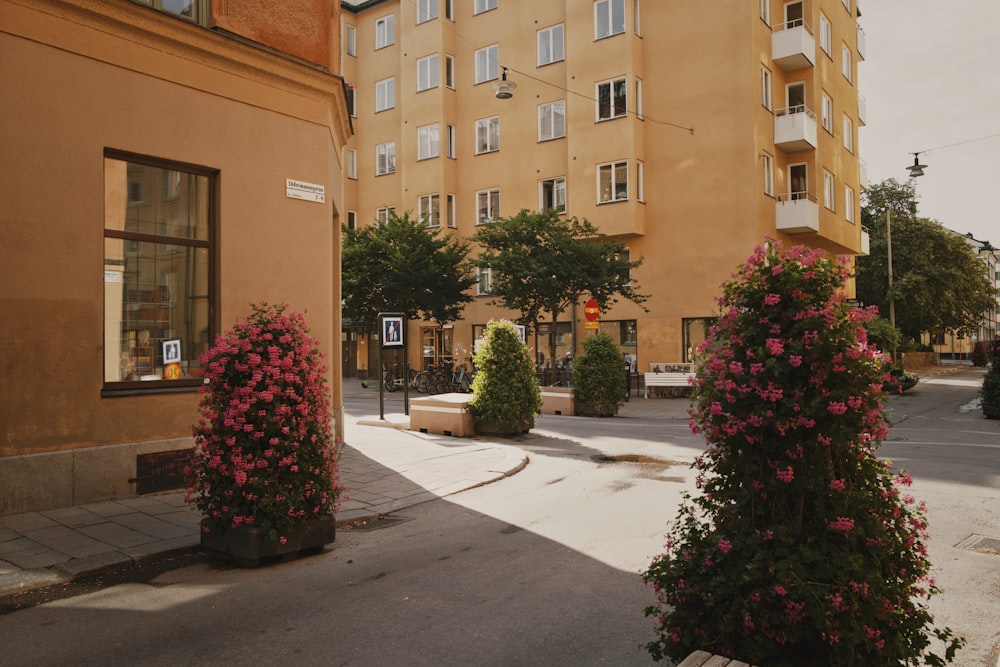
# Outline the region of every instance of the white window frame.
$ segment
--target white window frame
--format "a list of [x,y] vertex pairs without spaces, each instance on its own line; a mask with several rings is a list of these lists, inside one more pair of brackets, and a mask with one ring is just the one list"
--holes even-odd
[[438,0],[416,0],[416,24],[419,24],[436,19],[438,16]]
[[849,82],[853,82],[853,59],[851,49],[846,44],[842,44],[842,74]]
[[850,153],[854,154],[853,129],[853,120],[846,114],[844,114],[842,123],[843,129],[843,145]]
[[491,117],[477,120],[475,124],[476,138],[476,155],[484,154],[499,151],[500,145],[500,116]]
[[499,47],[496,43],[495,44],[479,49],[475,52],[475,83],[478,84],[494,80],[499,79]]
[[642,85],[643,83],[641,78],[636,78],[635,87],[635,116],[637,120],[643,120],[643,90]]
[[440,55],[435,53],[417,60],[417,92],[420,92],[438,87],[440,82]]
[[487,296],[492,295],[492,269],[489,267],[477,267],[477,277],[476,296]]
[[[596,108],[596,118],[598,122],[625,117],[628,113],[627,87],[627,77],[622,76],[597,83],[595,88]],[[608,110],[608,115],[602,116],[602,88],[607,88]],[[621,109],[619,109],[618,101],[621,97]],[[621,95],[616,94],[620,89]]]
[[836,211],[835,200],[835,194],[836,188],[834,175],[825,169],[823,171],[823,201],[825,208],[831,211]]
[[536,38],[537,52],[536,64],[539,67],[565,60],[564,24],[561,23],[538,30]]
[[495,221],[500,218],[500,189],[496,186],[495,188],[476,191],[476,225],[480,225]]
[[[567,207],[567,185],[566,176],[547,179],[539,180],[539,210],[544,211],[550,208],[561,214],[566,213]],[[555,205],[550,207],[546,206],[549,199]]]
[[855,223],[855,192],[850,186],[844,185],[845,211],[845,218],[848,222]]
[[829,20],[824,13],[820,12],[820,19],[819,23],[820,27],[820,44],[821,48],[831,59],[833,58],[832,47],[832,26]]
[[775,197],[774,182],[774,157],[766,152],[762,152],[763,186],[763,193],[768,196]]
[[432,194],[422,195],[418,198],[418,217],[427,227],[431,228],[440,226],[440,196],[437,192]]
[[395,78],[392,77],[375,82],[375,93],[376,97],[375,110],[376,113],[390,109],[395,107]]
[[455,21],[454,6],[454,0],[445,0],[445,16],[448,20]]
[[770,0],[760,0],[759,5],[759,15],[762,20],[770,27]]
[[625,33],[625,0],[597,0],[594,4],[594,39],[597,40]]
[[381,226],[387,224],[389,220],[395,213],[395,207],[380,207],[376,209],[376,225]]
[[634,0],[633,4],[634,24],[634,32],[637,36],[641,36],[641,21],[640,4],[640,0]]
[[645,203],[644,190],[644,160],[637,160],[636,167],[636,200]]
[[376,176],[385,175],[395,173],[396,155],[396,149],[395,140],[376,145]]
[[765,66],[761,64],[761,100],[762,106],[770,111],[773,111],[773,97],[772,74],[770,70]]
[[446,156],[449,158],[455,159],[457,154],[456,145],[456,127],[452,124],[446,124]]
[[[627,159],[613,162],[599,164],[596,169],[597,183],[597,203],[600,204],[627,201],[628,197],[628,164]],[[602,183],[606,180],[608,187],[606,196],[602,188]],[[624,179],[619,181],[620,174],[624,170]]]
[[346,163],[347,178],[353,180],[357,180],[358,176],[357,171],[357,150],[353,148],[347,148]]
[[345,50],[347,55],[353,57],[357,56],[356,26],[349,24],[345,24]]
[[538,106],[538,141],[541,142],[566,137],[566,131],[565,100],[559,100]]
[[823,90],[821,101],[821,122],[822,126],[829,134],[833,135],[835,134],[834,130],[833,117],[834,114],[832,98]]
[[449,228],[457,228],[457,212],[456,195],[452,193],[448,193],[446,196],[446,223]]
[[455,89],[455,57],[446,53],[445,58],[445,85],[451,89]]
[[475,0],[474,5],[474,15],[476,15],[497,8],[498,4],[498,0]]
[[435,123],[429,125],[418,127],[418,160],[424,160],[438,157],[440,153],[440,135],[439,124]]
[[394,45],[394,14],[389,14],[380,18],[375,20],[375,51],[389,46]]

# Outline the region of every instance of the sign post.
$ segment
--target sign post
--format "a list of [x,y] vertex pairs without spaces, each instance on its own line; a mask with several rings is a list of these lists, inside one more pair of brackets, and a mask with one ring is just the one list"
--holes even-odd
[[386,349],[402,349],[404,360],[403,385],[404,389],[404,413],[408,415],[408,366],[407,362],[405,314],[396,312],[379,312],[378,317],[378,325],[380,344],[379,358],[380,374],[378,379],[379,387],[380,420],[384,420],[384,401],[385,381],[388,371],[385,364],[384,354]]
[[585,328],[591,330],[596,330],[599,326],[598,317],[599,319],[599,307],[596,299],[590,298],[585,305],[585,317],[587,321],[585,323]]

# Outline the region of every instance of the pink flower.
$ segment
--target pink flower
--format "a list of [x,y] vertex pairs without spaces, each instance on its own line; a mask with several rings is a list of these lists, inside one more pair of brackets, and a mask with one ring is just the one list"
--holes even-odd
[[774,338],[768,338],[765,342],[766,351],[773,356],[778,356],[782,354],[784,350],[784,344],[780,339]]
[[724,553],[728,553],[732,548],[731,541],[724,539],[720,539],[717,545],[720,551]]
[[783,597],[783,596],[787,595],[787,591],[783,586],[779,585],[778,585],[774,587],[774,590],[776,594]]
[[779,480],[783,482],[788,483],[792,482],[794,478],[794,472],[793,467],[789,466],[784,469],[779,469],[776,471],[776,475]]
[[835,520],[828,523],[829,527],[834,530],[847,533],[853,530],[855,526],[855,523],[853,519],[846,517],[839,517]]
[[840,479],[835,479],[830,482],[828,486],[831,490],[838,491],[843,491],[846,487],[844,480]]
[[779,303],[781,299],[779,295],[774,293],[770,293],[765,296],[764,301],[765,305],[772,306],[770,305],[775,305]]

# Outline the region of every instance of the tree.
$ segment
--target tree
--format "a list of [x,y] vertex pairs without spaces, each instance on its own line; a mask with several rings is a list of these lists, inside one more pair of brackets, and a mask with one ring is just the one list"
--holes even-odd
[[[881,386],[885,378],[881,353],[866,344],[864,322],[874,313],[849,307],[842,287],[848,275],[846,264],[829,259],[823,251],[770,243],[759,247],[740,272],[725,285],[720,314],[700,352],[691,410],[692,430],[703,434],[709,447],[696,461],[698,495],[687,494],[667,537],[667,552],[655,558],[643,578],[655,587],[657,602],[645,611],[655,619],[658,638],[647,645],[654,658],[680,659],[698,648],[757,665],[784,667],[819,663],[830,666],[944,664],[963,643],[946,628],[934,628],[927,602],[936,593],[926,552],[926,511],[905,490],[912,480],[878,457],[875,449],[888,433]],[[932,635],[945,643],[945,658],[928,653]]]
[[[536,327],[543,313],[550,313],[554,327],[560,314],[588,294],[603,308],[618,302],[620,297],[641,305],[649,297],[638,292],[636,283],[631,277],[631,271],[641,265],[642,259],[633,261],[624,257],[625,244],[610,240],[588,221],[561,217],[555,211],[533,212],[523,209],[518,214],[482,226],[471,239],[483,248],[478,260],[478,266],[492,270],[494,302],[521,313],[520,323]],[[556,340],[554,336],[550,340],[550,360],[555,358]]]
[[942,329],[958,333],[969,333],[979,328],[983,314],[996,303],[996,293],[986,276],[983,266],[962,236],[943,227],[936,221],[915,217],[914,187],[912,183],[900,184],[892,178],[867,190],[861,216],[870,233],[871,255],[857,259],[857,296],[864,304],[877,305],[883,315],[888,314],[890,300],[888,273],[887,210],[891,218],[893,281],[893,296],[896,325],[906,336],[917,339],[922,332]]
[[403,312],[407,319],[423,318],[444,323],[458,320],[465,305],[473,300],[468,290],[477,283],[468,243],[457,239],[451,233],[441,237],[438,231],[410,218],[408,212],[401,217],[392,216],[385,224],[354,229],[343,228],[344,240],[342,251],[343,315],[371,327],[375,327],[378,313],[392,311]]

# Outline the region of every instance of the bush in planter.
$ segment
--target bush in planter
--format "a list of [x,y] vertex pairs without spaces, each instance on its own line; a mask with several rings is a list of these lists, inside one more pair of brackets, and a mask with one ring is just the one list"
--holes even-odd
[[982,408],[984,416],[990,418],[1000,418],[1000,337],[986,343],[986,352],[989,362],[989,368],[984,378],[980,393],[982,401]]
[[987,350],[988,343],[981,341],[977,341],[974,346],[971,356],[972,364],[977,367],[985,367],[989,361],[989,356]]
[[618,346],[610,336],[602,332],[598,332],[583,341],[584,353],[575,360],[572,370],[572,385],[575,396],[576,413],[582,415],[611,416],[617,413],[619,405],[626,397],[626,372],[623,358]]
[[535,376],[535,365],[526,345],[521,339],[514,324],[508,321],[492,321],[487,325],[481,345],[474,358],[476,374],[471,387],[472,396],[468,405],[478,431],[511,434],[528,430],[534,426],[534,416],[539,413],[542,404],[541,391]]
[[[804,665],[880,665],[945,664],[963,644],[947,629],[933,629],[926,601],[937,592],[929,576],[924,509],[899,488],[911,482],[904,473],[896,477],[874,451],[888,431],[882,406],[883,356],[867,344],[862,323],[873,314],[848,307],[843,290],[847,268],[799,245],[785,253],[776,242],[760,247],[724,290],[721,315],[701,348],[692,402],[692,429],[705,435],[709,449],[696,460],[698,496],[688,494],[667,536],[667,553],[655,558],[643,577],[656,588],[657,603],[646,610],[656,620],[657,638],[646,646],[653,656],[680,659],[698,649],[769,667]],[[945,644],[945,658],[928,652],[932,634]]]
[[215,345],[200,358],[206,383],[200,389],[200,419],[194,430],[195,445],[187,472],[190,485],[187,498],[203,512],[203,532],[244,527],[258,528],[264,537],[283,544],[291,532],[310,519],[333,516],[341,492],[331,427],[329,395],[320,354],[301,314],[286,311],[286,305],[253,304],[251,314],[216,339]]

